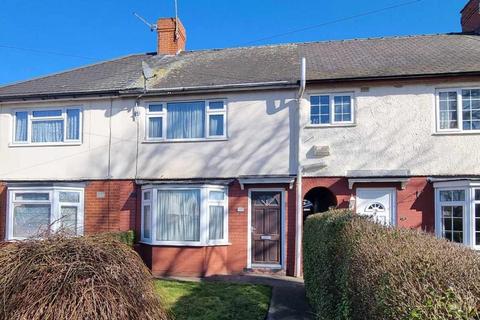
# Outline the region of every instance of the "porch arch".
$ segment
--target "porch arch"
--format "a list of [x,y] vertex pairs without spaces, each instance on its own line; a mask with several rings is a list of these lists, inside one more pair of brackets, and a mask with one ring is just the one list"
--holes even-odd
[[304,219],[311,214],[324,212],[329,210],[329,208],[337,206],[337,201],[336,197],[328,188],[324,187],[314,187],[308,191],[305,195],[303,199],[303,217]]

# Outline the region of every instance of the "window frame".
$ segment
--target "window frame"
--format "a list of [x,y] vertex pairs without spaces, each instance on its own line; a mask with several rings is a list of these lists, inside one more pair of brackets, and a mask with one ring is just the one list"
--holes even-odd
[[[62,106],[54,107],[56,106],[47,107],[14,109],[11,114],[12,120],[12,124],[10,146],[45,146],[78,145],[82,144],[83,138],[83,106],[73,105],[71,106]],[[32,124],[36,121],[55,121],[62,120],[63,122],[63,141],[53,142],[32,142]],[[67,110],[79,110],[79,139],[67,139],[67,125],[68,121],[67,114]],[[27,141],[15,141],[17,126],[16,128],[17,113],[22,112],[27,113]],[[37,111],[53,111],[56,110],[61,110],[61,116],[35,117],[32,114]]]
[[[226,140],[228,136],[227,131],[227,113],[228,108],[226,99],[220,98],[218,99],[200,99],[190,100],[168,101],[150,101],[146,103],[145,108],[145,123],[144,121],[145,131],[144,142],[185,142],[208,141]],[[171,139],[167,138],[168,126],[168,103],[175,103],[194,102],[196,101],[205,103],[205,109],[204,130],[205,136],[201,138],[185,138]],[[210,135],[210,115],[223,115],[223,135]],[[161,116],[162,120],[162,137],[149,137],[150,118],[156,118]],[[223,109],[210,109],[210,103],[221,102],[223,103]],[[162,105],[162,111],[150,111],[150,105]]]
[[477,200],[475,197],[475,192],[476,190],[480,190],[480,185],[476,185],[478,186],[474,186],[471,188],[470,195],[472,200],[471,207],[472,230],[472,245],[474,249],[479,250],[480,250],[480,243],[478,246],[476,243],[476,235],[477,237],[476,228],[476,219],[475,212],[477,203],[478,204],[480,204],[480,199]]
[[[480,181],[457,180],[453,181],[435,182],[434,185],[435,193],[434,191],[435,211],[435,235],[439,238],[443,238],[443,224],[441,208],[443,204],[454,206],[463,206],[463,230],[464,232],[463,245],[476,250],[480,250],[480,245],[476,245],[475,222],[475,204],[480,203],[480,201],[475,199],[475,190],[480,189]],[[455,191],[458,190],[463,190],[465,193],[465,201],[456,201],[444,202],[440,200],[440,191]]]
[[[7,191],[8,193],[6,228],[5,240],[10,241],[28,239],[25,237],[13,237],[13,225],[15,204],[50,204],[50,219],[49,232],[55,232],[61,229],[61,207],[64,206],[72,207],[73,206],[77,207],[76,232],[76,236],[81,236],[84,232],[84,188],[78,187],[65,187],[56,186],[52,187],[8,187]],[[49,200],[15,200],[15,195],[19,193],[49,193]],[[65,202],[61,202],[59,198],[60,192],[75,192],[79,193],[79,203]]]
[[[472,130],[463,130],[463,101],[462,90],[480,90],[480,87],[456,87],[454,88],[440,88],[435,90],[435,132],[440,134],[442,133],[449,134],[453,133],[458,134],[480,134],[480,129]],[[447,93],[449,92],[456,92],[457,96],[457,118],[458,128],[453,128],[441,129],[440,122],[440,93]]]
[[[464,188],[460,187],[461,188],[450,187],[452,188],[442,188],[438,189],[438,194],[436,195],[438,203],[438,208],[439,212],[438,215],[440,227],[438,231],[438,235],[442,238],[446,239],[444,233],[444,226],[442,209],[445,205],[445,207],[462,207],[462,224],[463,242],[460,244],[468,245],[468,239],[469,235],[468,228],[468,223],[467,200],[467,194],[468,190]],[[441,201],[441,192],[446,192],[460,191],[464,191],[465,200],[461,200]],[[459,243],[458,241],[454,243]]]
[[[352,126],[356,124],[355,120],[356,112],[356,99],[355,92],[349,91],[345,92],[325,92],[313,93],[308,95],[308,101],[309,105],[308,114],[308,122],[307,126],[315,128],[316,127],[331,127]],[[311,118],[312,114],[311,112],[312,108],[311,97],[320,97],[322,96],[329,96],[329,123],[322,123],[316,124],[312,123]],[[335,97],[343,97],[345,96],[350,97],[351,109],[351,121],[335,121]]]
[[[186,185],[170,184],[168,185],[148,185],[142,186],[141,219],[140,242],[151,245],[174,246],[203,246],[228,245],[228,187],[221,185],[211,185],[207,184],[197,185]],[[158,190],[194,190],[200,190],[200,237],[199,241],[178,241],[156,240],[157,219],[158,195]],[[223,192],[225,197],[223,201],[224,210],[223,229],[223,239],[209,240],[209,211],[210,205],[218,205],[218,201],[213,200],[209,200],[209,195],[210,191],[219,191]],[[144,222],[145,214],[144,209],[145,205],[150,206],[151,219],[150,228],[150,238],[144,237]],[[144,194],[150,191],[150,201],[144,201]]]

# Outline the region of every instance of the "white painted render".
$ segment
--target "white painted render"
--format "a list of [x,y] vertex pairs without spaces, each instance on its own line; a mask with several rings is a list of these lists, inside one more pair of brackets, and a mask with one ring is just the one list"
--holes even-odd
[[[134,99],[99,99],[31,103],[0,104],[0,180],[63,180],[86,179],[165,179],[237,177],[243,175],[275,175],[296,174],[295,147],[295,90],[242,92],[150,99],[141,99],[138,120],[139,141],[138,146],[138,171],[136,175],[137,124],[133,117]],[[436,134],[435,129],[435,90],[441,88],[480,87],[480,81],[475,83],[405,83],[394,86],[390,84],[368,86],[368,93],[359,86],[343,87],[307,87],[305,98],[301,102],[303,124],[301,158],[307,176],[345,176],[347,170],[409,170],[412,175],[426,176],[435,175],[480,175],[480,134]],[[224,98],[227,104],[227,125],[228,139],[221,141],[145,143],[145,105],[150,101],[167,102]],[[17,109],[58,106],[83,106],[83,141],[81,145],[65,146],[10,146],[13,129],[12,112]],[[308,127],[310,95],[334,92],[354,92],[355,123],[351,126],[315,128]],[[329,146],[330,155],[322,158],[312,158],[311,149],[315,146]],[[112,133],[111,144],[109,148],[109,131],[110,120]],[[109,149],[112,151],[109,172]]]
[[[133,117],[134,99],[79,100],[58,102],[24,103],[6,104],[0,105],[0,180],[61,180],[84,179],[165,179],[186,178],[237,177],[241,175],[280,175],[295,171],[295,155],[290,146],[291,135],[296,131],[290,129],[294,124],[291,119],[295,111],[295,90],[287,91],[260,91],[256,92],[212,95],[141,99],[140,104],[138,122],[139,141],[138,146],[138,172],[136,176],[137,124]],[[224,98],[227,104],[227,127],[228,139],[223,141],[181,142],[167,142],[145,143],[145,107],[149,101],[185,101]],[[13,128],[12,113],[17,109],[59,106],[81,106],[83,110],[83,144],[68,146],[11,146]],[[111,147],[109,147],[110,120],[111,120]],[[109,170],[109,149],[111,150],[110,171]],[[112,117],[110,118],[110,106],[112,111]]]
[[[368,86],[368,93],[356,86],[339,88],[309,87],[302,105],[302,116],[304,128],[302,135],[302,157],[301,162],[305,165],[323,163],[326,167],[314,167],[310,170],[305,170],[306,176],[345,176],[347,170],[395,170],[408,169],[412,175],[424,176],[435,175],[480,175],[480,134],[436,134],[435,129],[435,89],[445,88],[480,87],[480,82],[472,83],[445,83],[439,82],[426,84],[410,84],[374,86]],[[309,114],[309,96],[319,94],[334,92],[354,92],[355,122],[352,126],[314,128],[308,126]],[[312,158],[312,147],[316,146],[329,146],[330,155],[322,158]]]

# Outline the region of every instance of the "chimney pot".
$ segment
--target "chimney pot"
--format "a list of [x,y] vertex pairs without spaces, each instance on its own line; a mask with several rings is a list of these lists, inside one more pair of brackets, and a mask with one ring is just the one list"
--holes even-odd
[[474,32],[480,34],[480,0],[470,0],[461,11],[461,20],[462,32]]
[[186,32],[184,27],[180,20],[175,18],[160,18],[157,23],[157,53],[159,54],[174,55],[180,52],[185,50],[186,40]]

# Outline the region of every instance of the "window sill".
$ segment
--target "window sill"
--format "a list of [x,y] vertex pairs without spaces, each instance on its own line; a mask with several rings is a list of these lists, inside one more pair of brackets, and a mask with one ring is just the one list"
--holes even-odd
[[184,143],[203,142],[211,142],[226,141],[229,139],[224,137],[223,137],[221,138],[215,138],[203,139],[205,138],[199,139],[187,139],[167,140],[144,140],[143,139],[142,144],[149,144],[168,143]]
[[480,135],[480,130],[474,130],[470,131],[437,131],[431,134],[434,136],[439,136],[458,135]]
[[23,144],[19,143],[9,143],[8,147],[10,148],[23,147],[48,147],[52,146],[56,147],[63,146],[78,146],[82,145],[82,142],[63,142],[61,143],[27,143]]
[[228,246],[232,245],[230,242],[214,243],[209,244],[193,242],[187,242],[183,243],[175,242],[170,243],[166,242],[159,242],[153,243],[145,241],[139,241],[139,243],[152,246],[161,247],[205,247],[224,246]]
[[356,123],[346,123],[344,124],[339,123],[335,124],[319,124],[317,125],[313,124],[309,124],[304,127],[306,129],[320,129],[327,128],[346,127],[356,127]]

